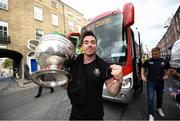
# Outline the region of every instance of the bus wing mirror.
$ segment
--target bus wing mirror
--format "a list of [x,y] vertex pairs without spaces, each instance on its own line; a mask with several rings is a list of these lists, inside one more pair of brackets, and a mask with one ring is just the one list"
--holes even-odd
[[130,25],[134,24],[134,7],[132,3],[126,3],[123,8],[123,16],[124,26],[127,27],[132,26]]

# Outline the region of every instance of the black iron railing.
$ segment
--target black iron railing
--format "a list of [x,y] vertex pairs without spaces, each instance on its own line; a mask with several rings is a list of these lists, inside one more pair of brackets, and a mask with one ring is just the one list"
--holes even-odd
[[3,44],[10,44],[10,36],[4,36],[0,35],[0,43]]

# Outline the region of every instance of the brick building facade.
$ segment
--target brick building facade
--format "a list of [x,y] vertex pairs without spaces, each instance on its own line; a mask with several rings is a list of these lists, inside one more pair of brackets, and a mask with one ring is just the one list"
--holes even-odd
[[179,38],[180,40],[180,6],[179,6],[176,12],[173,17],[170,21],[169,25],[164,27],[168,29],[167,30],[163,37],[162,38],[157,45],[157,46],[161,48],[161,53],[163,57],[165,57],[169,56],[170,52],[171,49],[175,41],[176,42]]
[[[27,62],[27,56],[29,52],[28,47],[27,49],[28,40],[31,39],[37,39],[41,37],[42,35],[53,32],[66,33],[70,31],[80,31],[81,28],[86,24],[86,20],[82,14],[71,7],[67,5],[60,0],[0,0],[0,54],[0,58],[4,57],[8,57],[14,60],[14,68],[18,66],[19,73],[23,76],[21,76],[23,79],[24,66]],[[13,54],[16,55],[16,54],[19,56],[13,56]]]

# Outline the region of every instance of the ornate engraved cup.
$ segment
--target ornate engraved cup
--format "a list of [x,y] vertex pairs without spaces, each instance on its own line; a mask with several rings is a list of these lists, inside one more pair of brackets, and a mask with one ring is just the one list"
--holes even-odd
[[46,87],[52,87],[61,86],[65,84],[69,79],[68,76],[69,74],[66,70],[63,64],[65,60],[66,60],[73,57],[75,53],[75,50],[74,46],[71,42],[71,41],[64,37],[60,35],[56,34],[47,34],[49,35],[44,35],[39,41],[38,45],[35,50],[35,55],[38,65],[39,63],[40,70],[32,74],[32,81],[37,84]]

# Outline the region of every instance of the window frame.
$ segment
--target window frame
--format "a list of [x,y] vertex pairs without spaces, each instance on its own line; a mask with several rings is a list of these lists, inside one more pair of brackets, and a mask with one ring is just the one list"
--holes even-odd
[[57,26],[59,26],[59,17],[57,13],[51,13],[51,15],[52,25]]
[[[2,28],[6,27],[6,35],[2,34],[2,36],[8,36],[8,23],[6,22],[0,21],[0,26],[4,27]],[[0,30],[3,34],[5,32],[3,28],[2,30]],[[1,37],[1,33],[0,35]]]
[[82,28],[79,24],[78,26],[78,32],[80,33],[82,29]]
[[68,27],[69,31],[73,31],[74,29],[74,25],[73,21],[69,20],[68,23]]
[[0,9],[8,10],[8,0],[0,0]]
[[34,5],[34,19],[38,20],[43,21],[43,7],[39,5],[35,4]]

